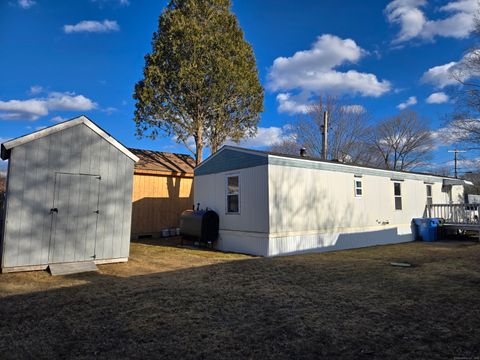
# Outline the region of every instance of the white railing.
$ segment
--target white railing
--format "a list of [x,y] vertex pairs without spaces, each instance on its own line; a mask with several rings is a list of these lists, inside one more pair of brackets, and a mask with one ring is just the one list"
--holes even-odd
[[429,205],[426,205],[425,212],[425,217],[432,218],[441,218],[445,220],[445,224],[480,224],[479,219],[479,212],[480,204],[433,204]]

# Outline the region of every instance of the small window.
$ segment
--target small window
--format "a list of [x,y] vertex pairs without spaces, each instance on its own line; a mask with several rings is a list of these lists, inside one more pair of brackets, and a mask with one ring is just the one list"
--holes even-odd
[[394,185],[394,194],[395,206],[395,210],[402,210],[402,204],[401,183],[397,182],[395,182]]
[[426,195],[427,205],[431,205],[433,204],[432,189],[432,185],[428,184],[426,186]]
[[354,184],[355,196],[357,197],[361,197],[363,194],[362,184],[362,180],[360,179],[356,179],[354,180]]
[[227,213],[239,213],[239,176],[228,176],[227,179]]

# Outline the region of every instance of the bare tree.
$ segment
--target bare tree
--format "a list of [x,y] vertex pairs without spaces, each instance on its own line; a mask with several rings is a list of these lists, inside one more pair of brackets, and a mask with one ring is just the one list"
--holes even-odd
[[[451,75],[458,81],[460,86],[453,93],[455,100],[455,112],[447,122],[447,130],[443,135],[448,141],[460,144],[464,147],[480,150],[480,45],[477,41],[477,44],[469,50],[460,62],[453,67]],[[478,41],[480,38],[480,18],[477,16],[475,20],[475,32]]]
[[396,116],[385,119],[376,124],[369,132],[369,144],[373,158],[372,160],[377,166],[381,166],[387,169],[398,170],[409,170],[424,164],[431,159],[431,153],[435,144],[430,130],[423,120],[419,119],[418,115],[413,111],[405,111]]
[[275,152],[283,154],[295,155],[299,155],[299,151],[302,146],[297,143],[295,138],[293,137],[290,139],[286,139],[281,142],[277,144],[272,145],[269,150],[273,152]]
[[298,118],[292,125],[292,138],[272,147],[272,150],[285,153],[294,154],[298,155],[300,147],[305,147],[309,156],[316,157],[320,157],[322,150],[322,139],[323,115],[325,111],[329,111],[328,148],[328,159],[335,159],[343,162],[358,163],[365,163],[365,140],[368,130],[368,124],[369,118],[364,108],[358,105],[351,105],[345,104],[333,97],[329,96],[325,98],[320,98],[317,103],[310,106],[306,114]]

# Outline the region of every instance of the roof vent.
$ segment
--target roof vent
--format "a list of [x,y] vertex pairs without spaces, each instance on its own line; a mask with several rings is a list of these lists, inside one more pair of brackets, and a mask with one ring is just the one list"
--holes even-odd
[[306,148],[304,147],[303,146],[300,150],[300,156],[302,157],[306,157]]

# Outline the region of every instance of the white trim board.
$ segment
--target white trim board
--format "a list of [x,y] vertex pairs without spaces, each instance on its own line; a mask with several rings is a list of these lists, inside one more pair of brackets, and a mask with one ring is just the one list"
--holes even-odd
[[9,159],[9,150],[15,147],[44,137],[58,132],[80,124],[84,124],[116,148],[135,162],[139,162],[139,158],[130,151],[106,132],[85,116],[83,115],[72,119],[26,135],[7,141],[2,144],[2,152],[1,156],[3,160]]

